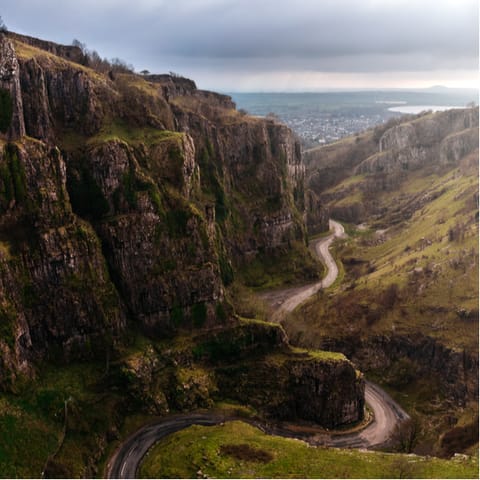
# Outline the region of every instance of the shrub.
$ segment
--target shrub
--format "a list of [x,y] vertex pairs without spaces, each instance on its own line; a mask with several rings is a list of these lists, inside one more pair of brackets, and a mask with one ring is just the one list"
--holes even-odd
[[4,89],[0,89],[0,132],[6,133],[9,128],[11,124],[13,113],[13,101],[11,95],[9,91]]

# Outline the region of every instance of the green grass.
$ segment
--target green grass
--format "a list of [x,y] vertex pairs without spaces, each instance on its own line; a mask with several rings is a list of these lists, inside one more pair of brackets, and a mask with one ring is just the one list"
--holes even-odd
[[213,427],[193,426],[170,436],[156,445],[148,454],[141,466],[140,473],[141,478],[196,478],[203,475],[209,478],[478,478],[478,457],[464,459],[444,460],[414,456],[312,447],[301,441],[270,436],[247,424],[236,421]]
[[101,129],[100,133],[89,139],[87,143],[93,145],[114,140],[124,141],[132,145],[143,143],[148,146],[165,141],[172,141],[179,142],[183,137],[184,133],[166,130],[162,130],[152,127],[135,128],[117,119],[105,123]]
[[256,258],[246,266],[242,267],[238,273],[238,277],[246,286],[261,290],[264,290],[287,285],[304,284],[317,280],[322,276],[324,269],[323,265],[313,255],[302,242],[294,241],[289,249],[279,250],[272,254],[258,254]]
[[141,127],[133,127],[126,122],[118,119],[106,118],[99,132],[90,138],[80,132],[73,130],[66,130],[60,135],[59,142],[61,147],[68,151],[75,151],[87,145],[94,146],[113,141],[118,141],[125,142],[134,147],[143,144],[149,147],[165,142],[169,142],[174,145],[178,146],[182,139],[184,134],[180,132],[176,132],[168,130],[161,130],[157,128],[147,126]]
[[118,396],[114,393],[107,394],[102,385],[105,365],[83,363],[66,366],[47,366],[34,381],[27,380],[17,383],[17,393],[0,394],[0,477],[40,477],[48,457],[56,451],[62,436],[64,424],[64,409],[66,400],[68,405],[66,437],[62,447],[49,465],[50,474],[58,474],[64,477],[79,477],[89,474],[84,468],[91,460],[92,455],[101,451],[104,435],[116,422],[120,413]]
[[0,395],[0,478],[17,478],[40,477],[47,457],[54,451],[57,446],[61,430],[60,425],[53,425],[45,421],[37,415],[27,412],[18,406],[15,401]]
[[331,361],[345,361],[347,360],[344,354],[338,352],[334,352],[318,350],[309,350],[296,347],[290,347],[290,349],[293,353],[307,356],[305,357],[312,360]]
[[[475,195],[478,189],[478,179],[472,174],[462,174],[458,168],[441,175],[415,171],[399,190],[384,193],[378,198],[386,208],[386,213],[376,221],[387,227],[392,212],[410,208],[411,215],[398,224],[386,228],[383,234],[377,233],[375,227],[365,231],[356,231],[352,225],[348,231],[351,238],[336,242],[334,255],[339,265],[343,264],[344,275],[329,289],[331,297],[323,292],[300,308],[288,323],[288,330],[294,335],[301,330],[311,336],[339,336],[355,332],[364,337],[374,334],[391,334],[393,327],[398,334],[418,332],[436,338],[449,347],[478,352],[478,223],[475,219]],[[388,299],[388,291],[394,285],[398,290],[395,300]],[[349,264],[350,259],[358,263]]]

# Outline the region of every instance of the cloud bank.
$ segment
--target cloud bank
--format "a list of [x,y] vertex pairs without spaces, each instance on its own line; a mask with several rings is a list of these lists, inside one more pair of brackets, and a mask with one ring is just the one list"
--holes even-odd
[[474,0],[228,0],[139,0],[73,1],[45,0],[41,2],[24,0],[2,0],[0,14],[10,29],[66,43],[76,37],[104,56],[122,58],[139,69],[147,68],[152,71],[175,71],[201,80],[207,87],[228,88],[225,83],[237,80],[240,84],[267,88],[266,82],[288,83],[287,77],[301,81],[310,88],[315,88],[315,82],[324,86],[330,81],[360,78],[366,85],[373,80],[392,81],[409,77],[412,81],[442,83],[443,79],[459,83],[474,80],[478,73],[478,3]]

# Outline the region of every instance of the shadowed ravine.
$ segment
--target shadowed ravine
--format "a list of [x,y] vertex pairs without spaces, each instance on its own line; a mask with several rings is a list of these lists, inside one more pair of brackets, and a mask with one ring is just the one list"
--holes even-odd
[[[370,448],[383,445],[389,440],[398,423],[409,418],[407,413],[387,394],[378,386],[366,380],[365,391],[365,399],[373,414],[373,420],[364,428],[352,433],[331,432],[327,434],[322,434],[320,439],[296,429],[295,432],[278,426],[266,425],[259,422],[243,418],[241,420],[256,426],[266,433],[270,434],[303,439],[314,445],[322,445],[345,448]],[[214,411],[205,413],[191,413],[170,416],[154,423],[144,426],[128,438],[117,450],[107,464],[107,478],[132,478],[136,477],[140,463],[149,449],[162,438],[192,425],[214,425],[231,420],[239,420],[238,417],[223,415]],[[294,310],[297,306],[319,290],[331,286],[338,276],[338,268],[328,249],[335,238],[345,236],[343,226],[330,219],[330,228],[334,231],[331,235],[313,241],[312,246],[327,268],[327,274],[322,281],[298,288],[271,292],[262,296],[274,309],[275,320],[279,321],[284,314]]]

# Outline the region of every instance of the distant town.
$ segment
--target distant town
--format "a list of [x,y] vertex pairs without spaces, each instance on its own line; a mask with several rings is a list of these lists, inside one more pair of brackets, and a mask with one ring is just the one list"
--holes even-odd
[[252,115],[273,117],[289,126],[300,138],[305,149],[334,142],[344,137],[352,135],[374,127],[394,117],[402,116],[407,113],[417,113],[428,110],[436,110],[457,107],[463,107],[478,100],[478,90],[437,88],[421,90],[396,90],[341,92],[295,93],[229,93],[239,108]]
[[378,113],[372,115],[356,114],[345,115],[343,114],[331,114],[327,113],[320,115],[285,115],[280,119],[291,128],[300,137],[305,148],[331,143],[340,139],[374,127],[379,124],[384,122],[396,114],[387,111],[384,114]]

